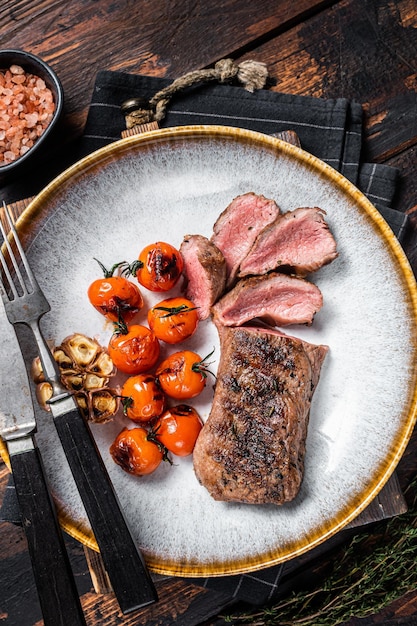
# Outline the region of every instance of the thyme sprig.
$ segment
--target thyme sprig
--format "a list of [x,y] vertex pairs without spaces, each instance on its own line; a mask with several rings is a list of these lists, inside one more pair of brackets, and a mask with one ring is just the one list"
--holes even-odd
[[163,315],[161,315],[161,318],[166,318],[177,315],[181,313],[185,313],[193,311],[198,309],[198,307],[190,307],[184,304],[174,307],[156,306],[155,305],[154,310],[163,311],[167,312]]
[[212,348],[214,349],[202,359],[200,361],[193,363],[192,367],[192,371],[200,374],[203,378],[207,378],[207,374],[211,374],[215,378],[216,378],[215,374],[208,367],[213,363],[207,361],[213,354],[216,348]]

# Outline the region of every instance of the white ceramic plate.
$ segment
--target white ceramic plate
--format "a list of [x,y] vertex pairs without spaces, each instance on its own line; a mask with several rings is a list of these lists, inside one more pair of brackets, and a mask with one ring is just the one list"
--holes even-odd
[[[338,173],[302,150],[257,133],[223,127],[184,127],[148,133],[115,143],[84,159],[52,182],[32,203],[18,224],[34,269],[53,309],[42,321],[46,337],[57,343],[74,331],[97,337],[105,345],[112,329],[90,305],[86,296],[87,286],[100,274],[94,256],[110,267],[115,261],[135,259],[143,246],[161,239],[179,247],[185,233],[209,235],[218,215],[236,195],[250,191],[274,198],[284,211],[311,205],[323,208],[338,245],[339,258],[312,277],[322,291],[325,304],[310,328],[294,327],[285,331],[330,348],[312,404],[303,487],[296,500],[285,506],[258,506],[215,502],[194,477],[191,458],[178,459],[173,467],[164,464],[151,477],[137,478],[128,475],[112,462],[107,449],[125,422],[123,416],[106,425],[93,425],[94,434],[133,532],[154,572],[192,576],[229,574],[254,570],[299,555],[334,534],[362,511],[388,480],[403,452],[416,418],[416,287],[411,269],[391,230],[365,197]],[[60,509],[61,522],[72,535],[95,548],[86,516],[54,431],[45,413],[39,411],[39,443]],[[207,320],[187,345],[204,357],[215,347],[216,363],[220,352],[214,324]],[[194,403],[204,420],[209,412],[213,390],[210,382],[202,396]],[[147,306],[162,298],[145,293]]]

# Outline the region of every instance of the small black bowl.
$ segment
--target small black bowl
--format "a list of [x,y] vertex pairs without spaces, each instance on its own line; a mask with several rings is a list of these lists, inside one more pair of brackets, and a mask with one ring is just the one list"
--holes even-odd
[[37,76],[44,80],[45,84],[52,92],[55,104],[55,110],[51,121],[41,136],[36,140],[34,144],[26,153],[15,160],[5,165],[0,165],[0,180],[11,177],[18,174],[29,165],[32,160],[38,156],[50,138],[60,118],[63,108],[63,89],[59,79],[55,73],[48,64],[38,57],[26,51],[15,49],[4,49],[0,51],[0,71],[5,71],[12,65],[19,65],[27,72]]

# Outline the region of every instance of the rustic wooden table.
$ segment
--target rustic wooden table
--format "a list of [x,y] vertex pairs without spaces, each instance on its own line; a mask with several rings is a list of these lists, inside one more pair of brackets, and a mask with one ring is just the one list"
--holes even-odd
[[[269,88],[274,91],[327,98],[345,97],[360,102],[365,110],[364,160],[400,168],[400,184],[393,207],[409,215],[412,228],[404,246],[413,268],[417,272],[417,6],[415,0],[264,0],[254,3],[238,0],[214,0],[210,2],[193,2],[177,0],[151,2],[126,0],[3,0],[0,11],[1,48],[23,48],[40,56],[56,69],[65,89],[65,110],[59,145],[55,147],[54,170],[34,172],[28,178],[3,185],[0,196],[10,203],[37,192],[56,173],[66,165],[66,148],[82,133],[97,71],[107,69],[174,79],[191,70],[210,66],[221,58],[230,57],[238,61],[253,59],[266,63],[273,83]],[[216,596],[199,587],[171,579],[158,581],[161,600],[158,606],[123,618],[113,596],[94,593],[83,547],[69,537],[68,544],[88,623],[92,626],[119,624],[213,625],[224,623],[220,617],[221,607]],[[0,622],[13,626],[33,626],[42,622],[23,532],[8,522],[0,524]],[[363,620],[361,624],[404,624],[417,622],[417,593],[416,589],[377,614]],[[417,437],[414,433],[396,472],[404,489],[417,473]],[[330,557],[325,544],[305,566],[307,571],[326,564]],[[0,500],[6,488],[8,469],[0,463]]]

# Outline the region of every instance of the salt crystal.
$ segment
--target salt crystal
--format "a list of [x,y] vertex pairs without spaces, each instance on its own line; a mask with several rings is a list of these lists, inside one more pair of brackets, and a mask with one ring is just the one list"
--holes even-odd
[[37,124],[38,120],[38,114],[34,113],[30,113],[25,115],[26,123],[27,121],[27,126],[28,128],[32,128]]
[[4,153],[4,157],[5,161],[10,162],[16,160],[17,156],[17,155],[10,151],[5,151]]
[[15,64],[11,66],[10,67],[10,73],[17,75],[23,75],[24,73],[24,69],[20,66],[16,64]]
[[28,151],[43,133],[52,119],[55,108],[52,92],[47,88],[43,79],[34,75],[26,73],[21,66],[14,64],[8,69],[0,72],[0,167],[14,160]]
[[23,84],[25,81],[25,76],[23,75],[15,75],[17,76],[13,76],[12,81],[15,84]]

